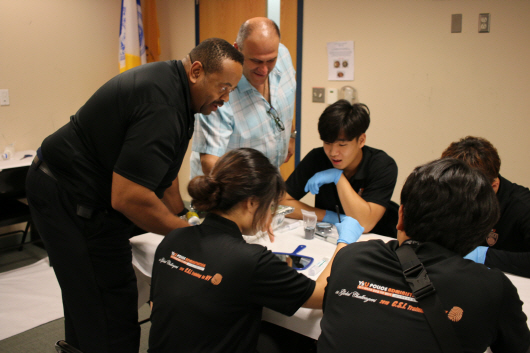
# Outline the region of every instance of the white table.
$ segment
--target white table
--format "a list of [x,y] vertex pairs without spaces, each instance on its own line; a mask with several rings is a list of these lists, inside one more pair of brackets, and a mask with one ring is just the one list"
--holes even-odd
[[[290,253],[303,243],[307,247],[298,253],[301,255],[306,255],[314,258],[314,263],[325,257],[330,258],[335,251],[336,245],[327,242],[316,238],[312,240],[305,240],[303,226],[281,233],[276,233],[275,241],[271,243],[267,236],[255,237],[245,237],[246,242],[260,244],[273,251]],[[147,233],[131,239],[133,255],[133,263],[138,280],[139,298],[139,306],[148,301],[154,253],[163,236],[151,233]],[[314,309],[300,308],[293,316],[289,317],[264,307],[262,319],[267,321],[315,339],[320,336],[320,321],[322,317],[322,310]],[[508,274],[507,275],[518,290],[519,296],[524,303],[530,302],[530,279]],[[388,237],[372,234],[364,234],[358,241],[365,241],[373,239],[380,239],[386,242],[393,239]],[[530,306],[523,305],[523,312],[530,318]],[[300,272],[315,280],[319,275],[310,276],[307,269]],[[290,218],[284,222],[294,222]]]
[[[260,244],[273,251],[291,253],[301,244],[307,246],[298,254],[313,257],[315,263],[326,257],[330,258],[335,251],[336,245],[317,238],[310,240],[305,239],[303,227],[298,228],[281,233],[276,233],[275,241],[271,243],[268,236],[252,237],[245,237],[246,242]],[[133,263],[138,280],[139,307],[149,300],[150,282],[155,251],[163,236],[151,233],[147,233],[131,238],[131,242],[133,254]],[[264,307],[262,319],[312,338],[317,339],[320,334],[320,322],[322,315],[322,310],[301,308],[291,317],[286,316]],[[391,240],[391,238],[373,234],[364,234],[359,241],[374,239]],[[310,267],[300,272],[315,280],[319,275],[310,276],[308,272]],[[286,218],[287,223],[294,221]]]
[[0,171],[7,169],[30,166],[37,152],[33,150],[26,150],[24,151],[16,151],[12,158],[8,160],[0,160]]

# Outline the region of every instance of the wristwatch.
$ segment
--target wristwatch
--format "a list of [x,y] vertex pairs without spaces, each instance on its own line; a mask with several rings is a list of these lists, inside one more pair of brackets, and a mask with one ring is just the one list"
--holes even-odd
[[290,138],[296,139],[297,135],[297,131],[296,130],[292,132],[291,133]]

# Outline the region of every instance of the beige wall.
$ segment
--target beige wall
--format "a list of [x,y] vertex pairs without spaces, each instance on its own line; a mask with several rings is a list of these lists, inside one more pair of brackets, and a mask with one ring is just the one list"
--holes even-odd
[[[0,152],[8,144],[14,142],[18,150],[37,149],[44,138],[65,124],[69,119],[100,86],[119,72],[118,59],[119,27],[121,0],[0,0],[0,89],[9,89],[10,106],[0,106]],[[195,44],[194,0],[157,0],[157,9],[161,34],[161,60],[178,59],[183,58]],[[181,177],[186,184],[189,176],[188,162],[183,168]]]
[[0,106],[0,148],[9,143],[14,142],[17,149],[36,149],[45,137],[63,125],[102,83],[118,73],[118,43],[120,0],[106,1],[23,0],[0,0],[0,88],[9,89],[10,99],[10,106]]
[[[530,148],[528,113],[530,109],[529,88],[530,26],[525,21],[530,15],[530,1],[522,0],[431,0],[304,0],[304,28],[301,153],[303,157],[311,148],[320,146],[316,125],[325,104],[311,103],[311,87],[339,88],[350,84],[358,90],[360,100],[368,105],[372,112],[372,124],[368,132],[368,144],[386,151],[395,158],[400,170],[394,199],[397,200],[404,179],[416,165],[437,158],[448,143],[468,134],[485,136],[498,148],[503,162],[501,171],[507,178],[530,187],[530,166],[526,161],[526,153]],[[18,149],[36,149],[44,138],[63,125],[100,85],[118,73],[118,41],[120,0],[0,0],[0,89],[10,89],[11,106],[0,106],[0,149],[14,141]],[[194,0],[157,0],[161,33],[162,59],[182,58],[195,44]],[[355,44],[355,82],[327,81],[326,42],[352,40]],[[478,14],[482,12],[491,12],[491,34],[477,34]],[[450,34],[450,20],[453,13],[463,13],[463,34]],[[187,199],[185,187],[189,174],[189,166],[186,162],[181,171],[181,191]]]
[[[304,28],[302,110],[302,156],[318,145],[317,121],[326,104],[311,102],[311,88],[353,86],[357,89],[360,101],[367,104],[371,110],[372,122],[367,135],[367,144],[384,150],[395,159],[399,167],[398,181],[393,199],[397,201],[405,179],[415,166],[438,157],[450,142],[466,135],[478,135],[489,139],[497,148],[502,159],[501,174],[515,182],[530,187],[530,166],[527,153],[530,149],[530,115],[530,70],[528,66],[530,54],[530,27],[526,19],[530,16],[530,1],[512,0],[479,1],[475,0],[335,0],[331,1],[305,0],[304,5]],[[354,40],[355,46],[355,80],[347,82],[327,81],[326,42]],[[484,12],[491,13],[491,33],[478,33],[478,14]],[[463,31],[459,34],[450,34],[451,14],[463,14]]]

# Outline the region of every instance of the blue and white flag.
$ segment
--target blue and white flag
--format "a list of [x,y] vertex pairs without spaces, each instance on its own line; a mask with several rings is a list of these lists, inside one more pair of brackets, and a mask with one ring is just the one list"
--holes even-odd
[[120,30],[119,59],[120,73],[139,65],[146,63],[145,39],[144,36],[141,6],[140,0],[122,0],[121,11]]

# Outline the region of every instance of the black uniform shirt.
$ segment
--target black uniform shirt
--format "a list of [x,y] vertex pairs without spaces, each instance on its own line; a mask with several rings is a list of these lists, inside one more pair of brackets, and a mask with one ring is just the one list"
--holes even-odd
[[[324,301],[324,315],[321,323],[322,333],[318,342],[318,352],[372,352],[419,353],[440,352],[434,336],[405,279],[395,251],[398,241],[391,241],[386,244],[379,240],[349,244],[336,255],[326,289]],[[526,352],[530,345],[530,334],[517,290],[506,276],[501,272],[470,261],[434,243],[424,243],[417,248],[418,259],[423,263],[465,352],[483,353],[490,345],[493,352],[518,353]]]
[[[362,160],[355,175],[349,179],[353,189],[367,202],[376,203],[388,209],[397,179],[398,168],[394,160],[383,151],[365,145],[362,149],[363,155]],[[298,201],[307,194],[304,190],[307,181],[318,172],[333,168],[332,163],[326,155],[324,149],[320,147],[314,149],[308,153],[295,169],[286,182],[287,193]],[[321,185],[318,193],[315,197],[315,207],[321,209],[335,211],[335,206],[339,205],[340,212],[344,214],[335,183]],[[379,234],[392,236],[389,232],[395,233],[395,227],[398,219],[386,220],[385,215],[374,228],[372,232]]]
[[499,175],[500,185],[497,194],[501,213],[501,217],[483,244],[485,246],[489,246],[495,249],[519,252],[525,252],[530,251],[530,190],[524,187],[511,182]]
[[263,246],[245,242],[239,229],[234,222],[214,214],[208,214],[202,225],[174,230],[161,242],[155,254],[151,292],[153,307],[151,318],[152,324],[150,331],[150,353],[165,352],[254,352],[256,348],[262,312],[262,308],[266,307],[287,315],[293,315],[313,293],[315,282],[288,266]]
[[501,216],[498,222],[494,227],[482,245],[491,247],[486,254],[485,265],[492,268],[496,268],[519,276],[530,277],[530,190],[524,187],[511,182],[499,175],[500,180],[500,184],[497,195],[501,211]]
[[191,111],[189,87],[185,70],[181,62],[173,60],[142,65],[115,76],[101,87],[70,120],[70,122],[44,140],[42,146],[42,156],[61,184],[74,194],[80,203],[95,207],[110,207],[112,176],[113,171],[130,180],[155,192],[161,198],[165,189],[169,187],[177,175],[193,132],[194,118]]

